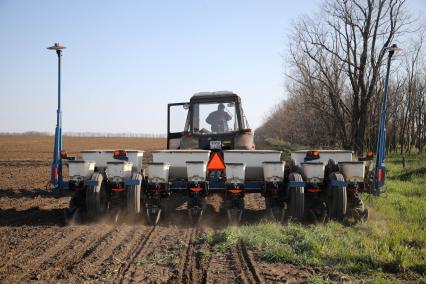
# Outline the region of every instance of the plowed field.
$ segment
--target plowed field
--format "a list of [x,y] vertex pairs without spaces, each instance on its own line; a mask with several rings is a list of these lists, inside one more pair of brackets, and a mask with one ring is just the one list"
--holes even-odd
[[[314,274],[320,274],[325,278],[339,280],[341,275],[325,269],[319,271],[309,267],[297,267],[285,264],[270,263],[260,260],[255,251],[249,251],[243,243],[238,243],[231,247],[221,250],[211,247],[210,243],[200,241],[205,234],[210,234],[226,226],[226,216],[219,213],[220,199],[214,196],[209,198],[209,212],[203,225],[197,228],[189,226],[186,214],[184,200],[177,199],[177,207],[170,217],[155,227],[145,225],[143,221],[135,222],[104,223],[66,226],[63,219],[63,209],[68,206],[69,196],[55,196],[46,186],[49,180],[51,155],[53,137],[25,136],[0,136],[0,256],[0,283],[44,282],[59,283],[105,282],[110,283],[251,283],[296,283],[305,281]],[[150,150],[164,148],[166,142],[162,139],[122,138],[79,138],[65,137],[64,148],[72,155],[83,149],[124,148],[142,149],[147,151],[145,157],[149,160]],[[257,222],[264,214],[263,200],[259,195],[253,194],[246,197],[246,209],[244,222]]]

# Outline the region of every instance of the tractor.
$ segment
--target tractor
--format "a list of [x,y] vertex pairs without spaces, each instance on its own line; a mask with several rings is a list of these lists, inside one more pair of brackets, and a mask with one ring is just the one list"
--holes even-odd
[[351,206],[347,195],[348,189],[358,194],[365,186],[368,171],[366,161],[357,161],[352,151],[338,150],[307,150],[293,152],[290,161],[283,161],[281,151],[255,149],[253,132],[249,127],[238,95],[231,91],[196,93],[188,102],[168,104],[167,114],[167,149],[152,151],[152,160],[145,168],[142,164],[143,150],[89,150],[81,152],[82,159],[69,160],[69,187],[74,193],[68,213],[73,213],[76,209],[85,212],[86,216],[96,219],[111,211],[124,211],[136,217],[143,215],[151,225],[156,225],[164,215],[171,196],[180,195],[186,197],[189,222],[196,224],[200,222],[206,207],[206,197],[212,194],[222,195],[229,224],[239,224],[243,216],[244,208],[244,195],[252,193],[261,193],[265,200],[265,205],[270,216],[281,222],[286,216],[301,221],[310,218],[317,222],[328,218],[343,220]]

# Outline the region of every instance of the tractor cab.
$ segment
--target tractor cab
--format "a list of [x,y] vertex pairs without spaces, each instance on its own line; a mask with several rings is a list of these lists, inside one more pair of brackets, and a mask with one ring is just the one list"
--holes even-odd
[[252,130],[249,127],[242,108],[240,98],[237,94],[227,91],[222,91],[218,92],[203,92],[194,94],[191,98],[189,102],[168,104],[167,149],[203,149],[207,150],[234,149],[249,150],[254,149],[253,136]]

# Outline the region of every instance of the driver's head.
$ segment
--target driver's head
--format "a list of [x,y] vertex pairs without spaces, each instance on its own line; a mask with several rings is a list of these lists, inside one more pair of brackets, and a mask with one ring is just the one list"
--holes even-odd
[[225,107],[223,103],[220,103],[218,106],[218,110],[224,110],[225,108]]

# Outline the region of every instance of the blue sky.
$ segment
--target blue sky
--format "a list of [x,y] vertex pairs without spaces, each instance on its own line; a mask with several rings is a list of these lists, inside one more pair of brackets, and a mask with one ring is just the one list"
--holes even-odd
[[[30,130],[53,131],[55,124],[56,98],[56,54],[45,49],[56,41],[66,46],[63,58],[63,131],[166,133],[166,103],[186,101],[193,93],[201,91],[232,90],[241,95],[250,124],[254,128],[259,126],[269,110],[285,96],[284,85],[284,56],[286,48],[286,37],[295,18],[312,12],[318,8],[320,0],[279,1],[94,1],[24,1],[0,0],[0,132],[9,131],[17,132]],[[410,7],[426,12],[426,0],[408,0]]]

